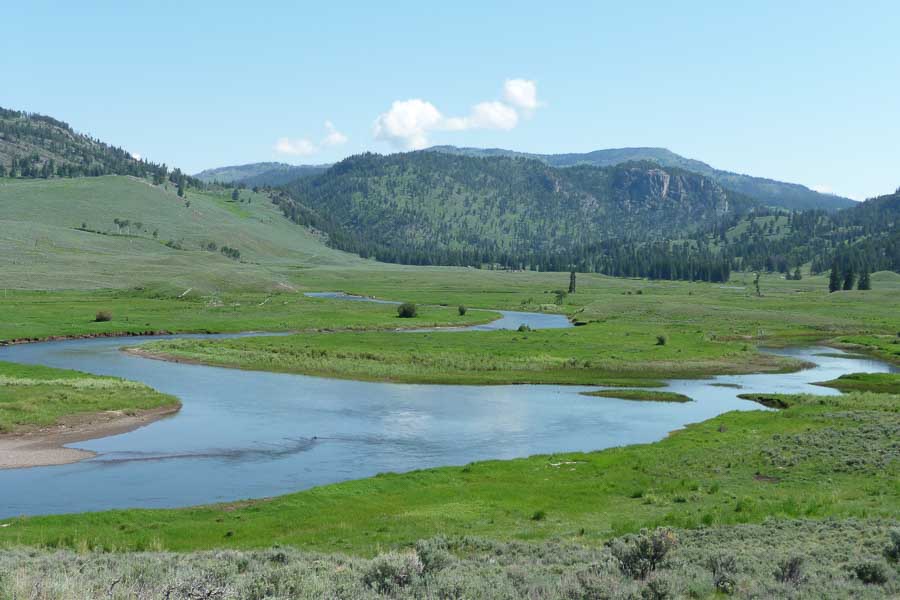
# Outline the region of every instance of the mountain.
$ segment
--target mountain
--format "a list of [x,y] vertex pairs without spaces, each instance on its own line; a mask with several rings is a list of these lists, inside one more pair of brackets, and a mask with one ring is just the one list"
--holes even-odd
[[754,198],[767,205],[795,210],[813,209],[838,210],[856,204],[853,200],[833,195],[820,193],[798,184],[788,183],[715,169],[704,162],[683,157],[663,148],[627,148],[599,150],[587,153],[549,154],[531,154],[499,149],[462,148],[451,146],[436,146],[427,150],[460,155],[482,157],[510,156],[532,158],[555,167],[569,167],[578,165],[609,166],[636,161],[652,161],[664,167],[674,167],[703,175],[716,181],[724,187]]
[[0,177],[51,177],[96,176],[112,174],[146,177],[154,176],[165,177],[165,167],[135,158],[124,149],[115,147],[74,131],[67,123],[48,116],[0,108]]
[[528,158],[502,157],[479,158],[436,152],[416,152],[390,155],[363,154],[345,159],[319,177],[301,179],[287,186],[291,199],[281,199],[283,211],[295,221],[326,231],[333,246],[391,262],[419,264],[522,264],[550,269],[575,254],[585,254],[592,245],[615,241],[619,245],[681,238],[715,224],[730,215],[743,214],[759,205],[756,201],[727,189],[702,175],[649,162],[632,162],[609,167],[578,166],[560,169]]
[[193,176],[201,181],[208,183],[218,182],[226,184],[231,183],[242,184],[248,187],[259,186],[279,186],[303,177],[318,175],[326,171],[331,165],[293,165],[275,162],[262,162],[249,164],[215,168],[202,171]]

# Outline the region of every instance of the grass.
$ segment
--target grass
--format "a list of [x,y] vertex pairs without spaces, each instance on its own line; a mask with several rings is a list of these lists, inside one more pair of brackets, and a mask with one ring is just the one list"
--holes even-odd
[[487,384],[536,383],[602,384],[607,380],[650,378],[655,385],[660,378],[705,376],[710,374],[789,370],[798,366],[796,361],[759,353],[744,343],[708,341],[701,333],[673,332],[665,346],[656,345],[652,326],[629,323],[621,326],[611,323],[603,326],[595,324],[564,330],[412,333],[399,336],[392,332],[337,333],[223,340],[165,340],[144,345],[142,351],[165,357],[223,366],[365,380],[425,383]]
[[[575,540],[590,546],[623,534],[663,525],[682,528],[762,522],[769,518],[896,518],[900,505],[900,451],[894,442],[900,435],[900,396],[855,392],[837,396],[782,396],[783,411],[730,412],[680,431],[659,442],[588,453],[568,453],[391,474],[326,486],[276,498],[172,510],[120,510],[97,513],[9,519],[0,530],[0,546],[86,547],[125,550],[156,548],[181,551],[221,548],[242,549],[289,545],[312,550],[370,555],[435,535],[486,537],[501,540]],[[532,518],[540,510],[544,518]]]
[[639,401],[670,402],[675,402],[681,403],[693,401],[690,397],[679,393],[662,391],[646,390],[598,390],[600,391],[582,392],[582,395],[614,398]]
[[854,391],[867,391],[883,393],[900,394],[900,373],[853,373],[843,375],[836,379],[816,384],[831,387],[845,392]]
[[[612,540],[608,547],[586,546],[577,542],[509,543],[471,537],[426,539],[400,551],[383,551],[371,559],[277,548],[255,551],[226,551],[180,554],[152,551],[130,554],[108,554],[84,548],[77,551],[0,550],[0,593],[2,597],[47,600],[65,598],[215,598],[228,599],[349,598],[360,599],[467,598],[500,599],[539,598],[553,600],[580,598],[712,598],[729,594],[739,598],[882,598],[900,595],[900,575],[884,556],[900,543],[896,520],[848,520],[834,521],[794,520],[696,530],[664,530]],[[667,540],[661,562],[646,560],[646,541]],[[867,584],[858,574],[883,574],[884,582]],[[645,578],[631,575],[634,562],[651,569]]]
[[[107,335],[116,333],[131,334],[166,331],[181,332],[295,331],[355,329],[391,329],[401,327],[478,324],[492,320],[497,314],[483,311],[470,311],[462,317],[455,308],[422,306],[416,319],[398,319],[395,306],[368,303],[337,301],[308,298],[295,292],[214,294],[205,296],[191,295],[175,297],[143,290],[105,290],[89,292],[10,291],[2,294],[5,318],[0,321],[0,340],[43,339],[55,336]],[[95,315],[101,311],[111,312],[112,320],[98,323]]]
[[74,371],[0,362],[0,434],[16,433],[25,430],[53,425],[70,416],[108,411],[121,411],[127,414],[158,408],[180,406],[178,399],[172,396],[160,393],[145,385],[112,377],[100,377]]

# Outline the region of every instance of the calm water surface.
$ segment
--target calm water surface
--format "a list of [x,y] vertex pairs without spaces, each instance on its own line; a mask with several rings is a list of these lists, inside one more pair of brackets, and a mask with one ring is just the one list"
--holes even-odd
[[[578,392],[596,388],[581,386],[528,385],[510,386],[461,386],[372,383],[227,369],[149,360],[119,352],[120,346],[141,344],[145,338],[108,338],[41,343],[0,348],[0,360],[74,369],[135,380],[179,397],[184,405],[179,414],[126,434],[72,444],[98,453],[97,457],[71,465],[0,471],[0,516],[75,512],[130,507],[171,507],[270,496],[389,471],[402,471],[495,458],[508,458],[563,451],[584,451],[658,440],[674,429],[732,410],[760,409],[759,405],[735,397],[744,392],[808,392],[831,395],[837,391],[809,385],[849,372],[885,372],[893,368],[876,360],[819,356],[836,350],[825,348],[777,351],[817,363],[817,367],[792,374],[727,376],[698,381],[678,380],[669,383],[669,389],[689,395],[695,402],[680,404],[635,402],[583,396]],[[506,312],[501,320],[477,329],[505,327],[567,327],[569,322],[562,316]],[[713,383],[734,383],[742,389],[719,387]]]

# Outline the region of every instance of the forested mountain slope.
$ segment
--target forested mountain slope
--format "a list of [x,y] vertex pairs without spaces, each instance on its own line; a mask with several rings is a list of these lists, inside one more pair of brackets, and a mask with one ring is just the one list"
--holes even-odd
[[333,246],[394,263],[479,265],[487,263],[538,268],[565,268],[573,253],[583,254],[590,245],[613,240],[619,243],[678,239],[712,225],[727,216],[745,213],[757,205],[751,198],[726,190],[712,180],[696,174],[651,163],[629,163],[606,168],[586,166],[558,169],[535,160],[508,157],[478,158],[431,152],[384,155],[366,154],[347,158],[319,177],[300,180],[287,186],[292,199],[281,199],[286,214],[297,221],[326,231]]
[[767,205],[795,210],[806,209],[836,210],[852,206],[855,202],[847,198],[817,192],[799,184],[788,183],[715,169],[706,163],[678,155],[664,148],[645,147],[606,149],[585,153],[547,154],[530,154],[500,149],[463,148],[451,146],[436,146],[428,150],[447,153],[481,157],[516,156],[536,159],[556,167],[569,167],[578,165],[611,166],[634,161],[652,161],[664,167],[674,167],[700,174],[714,180],[724,187],[749,196]]
[[115,147],[75,131],[65,122],[44,115],[0,108],[0,177],[48,178],[53,177],[94,176],[114,174],[164,179],[167,173],[164,166],[137,159],[124,149]]

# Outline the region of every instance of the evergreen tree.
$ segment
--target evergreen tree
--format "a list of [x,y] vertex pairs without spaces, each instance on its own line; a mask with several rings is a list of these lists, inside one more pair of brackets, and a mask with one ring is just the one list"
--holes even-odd
[[231,197],[232,201],[236,202],[239,201],[239,191],[236,187],[232,192]]
[[864,269],[861,273],[857,285],[857,290],[870,290],[871,288],[870,275],[868,269]]
[[800,271],[800,267],[799,266],[795,268],[793,275],[793,279],[798,281],[802,279],[802,276]]
[[854,284],[855,278],[855,274],[852,267],[848,267],[845,273],[844,272],[843,290],[852,290]]
[[570,279],[568,293],[572,294],[576,292],[576,274],[574,270],[570,272]]
[[829,292],[832,293],[841,290],[841,276],[839,270],[837,261],[835,260],[832,264],[830,276],[829,281]]

